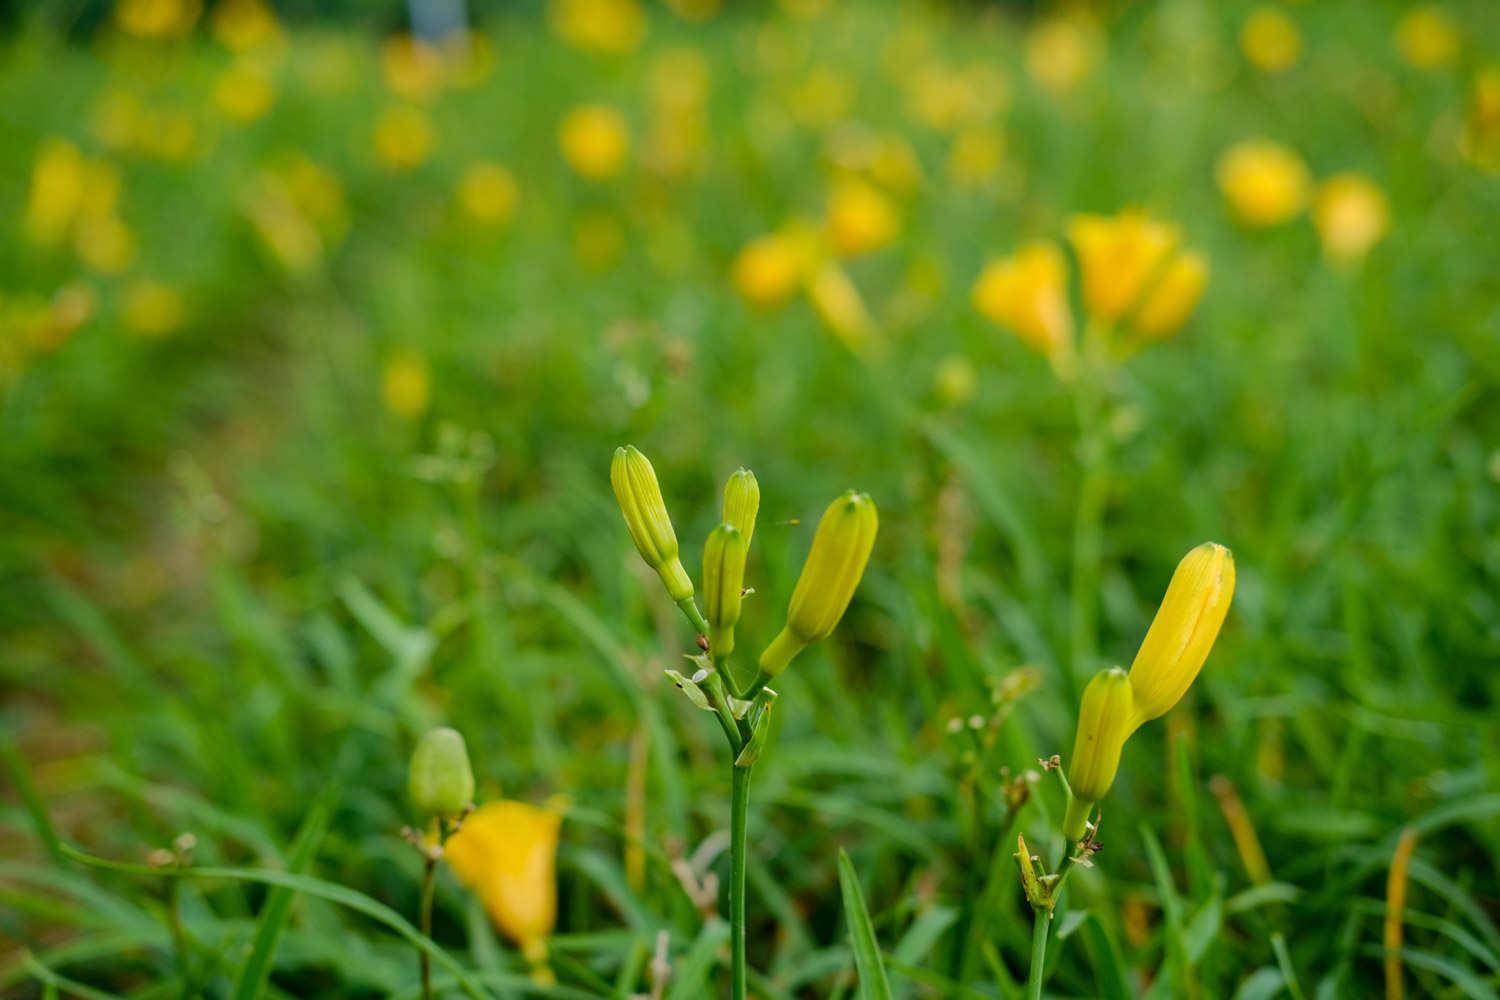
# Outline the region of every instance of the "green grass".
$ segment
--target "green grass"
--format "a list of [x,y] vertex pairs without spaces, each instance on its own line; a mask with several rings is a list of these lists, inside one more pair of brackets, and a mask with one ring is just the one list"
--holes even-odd
[[[716,995],[728,978],[725,924],[701,913],[670,867],[728,824],[727,771],[716,727],[663,679],[692,640],[631,548],[606,481],[613,447],[634,442],[654,460],[693,575],[727,473],[747,464],[763,488],[740,664],[774,635],[819,512],[846,487],[871,493],[882,527],[867,576],[843,625],[781,678],[773,739],[757,767],[750,819],[751,991],[765,997],[856,996],[874,938],[896,997],[1019,997],[1032,937],[1010,854],[1017,829],[1053,856],[1063,800],[1049,780],[1002,836],[1002,777],[1070,748],[1077,692],[1097,668],[1131,659],[1177,558],[1205,538],[1234,548],[1240,583],[1226,629],[1187,702],[1131,740],[1105,810],[1097,870],[1074,872],[1048,990],[1058,996],[1284,997],[1288,971],[1308,999],[1380,994],[1386,872],[1401,829],[1416,828],[1402,959],[1408,995],[1483,998],[1500,992],[1500,393],[1500,182],[1457,153],[1470,79],[1500,56],[1500,11],[1482,0],[1449,4],[1466,38],[1458,66],[1425,74],[1399,62],[1390,39],[1402,6],[1345,0],[1286,6],[1306,41],[1298,67],[1274,79],[1249,68],[1235,42],[1247,6],[1168,0],[1111,8],[1104,62],[1073,94],[1051,95],[1024,72],[1025,9],[847,3],[812,21],[747,4],[696,25],[652,5],[645,41],[625,56],[582,55],[561,44],[535,10],[486,21],[496,67],[477,87],[445,90],[426,105],[439,135],[432,159],[406,175],[376,165],[368,136],[388,96],[373,34],[308,24],[291,32],[269,116],[245,127],[219,117],[209,95],[229,56],[205,37],[147,50],[104,37],[64,43],[31,26],[0,41],[0,306],[42,301],[79,276],[96,288],[96,315],[57,350],[31,357],[0,380],[0,717],[32,784],[0,799],[0,994],[178,996],[185,989],[169,904],[174,899],[195,990],[226,998],[284,915],[265,996],[414,996],[420,858],[400,839],[410,747],[431,724],[464,732],[484,798],[566,796],[554,997],[642,994],[660,931],[678,975],[668,996]],[[968,290],[984,261],[1034,237],[1062,239],[1069,215],[1135,204],[1177,222],[1213,267],[1206,298],[1181,335],[1132,359],[1110,391],[1120,413],[1102,507],[1094,654],[1072,660],[1074,509],[1082,482],[1071,396],[1041,359],[973,312]],[[857,358],[825,330],[803,295],[771,314],[747,307],[728,280],[733,257],[750,239],[824,207],[832,125],[802,125],[786,109],[815,66],[858,84],[844,117],[907,138],[924,170],[893,246],[847,264],[879,327],[875,346]],[[1238,227],[1213,182],[1217,155],[1251,134],[1289,143],[1319,177],[1357,168],[1389,193],[1393,228],[1361,267],[1330,266],[1306,216],[1266,233]],[[35,150],[50,135],[117,163],[140,256],[125,276],[93,276],[67,252],[41,253],[20,232]],[[334,172],[343,188],[349,227],[316,273],[291,277],[262,248],[241,207],[258,169],[292,149]],[[971,190],[948,180],[949,137],[909,116],[902,83],[928,65],[998,71],[1010,101],[983,119],[1006,137],[1002,174]],[[682,46],[708,61],[707,146],[697,172],[667,180],[648,169],[651,65]],[[446,871],[437,888],[438,982],[520,997],[526,967]],[[116,86],[192,116],[201,148],[186,164],[107,153],[87,125],[97,96]],[[556,122],[577,102],[618,106],[636,139],[626,175],[598,186],[572,176],[557,153]],[[463,220],[453,185],[477,158],[505,163],[519,182],[515,218],[491,232]],[[188,304],[181,329],[154,341],[126,330],[118,303],[137,276],[169,281]],[[1208,784],[1228,776],[1260,836],[1274,881],[1253,887]],[[382,407],[383,365],[415,351],[431,365],[432,404],[412,421]],[[645,883],[627,877],[627,771],[634,742],[646,746]],[[198,871],[179,879],[81,863],[77,853],[135,865],[188,830]],[[579,224],[605,217],[624,230],[626,252],[605,269],[582,265],[571,247]],[[958,407],[940,403],[933,375],[954,354],[976,366],[978,391]],[[293,856],[330,786],[327,826],[300,875]],[[1035,691],[997,704],[995,688],[1019,666],[1034,667]],[[868,923],[842,906],[840,849],[865,901]],[[319,91],[317,78],[347,58],[346,87]],[[31,810],[42,809],[63,843],[48,847]],[[995,721],[951,734],[952,718]]]

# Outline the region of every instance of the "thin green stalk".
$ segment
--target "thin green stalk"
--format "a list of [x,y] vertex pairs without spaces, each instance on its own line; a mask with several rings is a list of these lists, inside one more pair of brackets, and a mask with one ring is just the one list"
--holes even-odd
[[1076,506],[1073,530],[1070,599],[1070,669],[1064,674],[1069,702],[1076,700],[1076,685],[1093,661],[1095,653],[1097,597],[1102,553],[1102,517],[1109,479],[1109,456],[1106,438],[1102,426],[1102,407],[1091,367],[1082,372],[1075,392],[1078,427],[1078,456],[1083,475]]
[[707,622],[697,605],[695,597],[690,595],[677,602],[677,605],[699,636],[707,636],[710,630]]
[[180,881],[174,878],[166,881],[166,896],[168,925],[173,942],[180,974],[182,978],[182,996],[190,997],[194,989],[191,965],[191,956],[179,905]]
[[1051,913],[1042,907],[1033,907],[1034,922],[1031,960],[1027,986],[1027,1000],[1041,1000],[1046,959],[1047,946],[1051,922]]
[[745,1000],[747,993],[746,932],[746,902],[747,824],[751,768],[732,766],[730,911],[732,975],[732,1000]]
[[773,679],[772,676],[763,671],[759,671],[756,677],[742,695],[742,700],[753,700],[768,684]]
[[[419,925],[422,936],[431,939],[432,913],[436,878],[437,858],[429,852],[425,858],[423,882],[421,892],[419,911]],[[429,953],[425,950],[419,950],[422,996],[423,1000],[432,1000],[431,973],[431,961]]]

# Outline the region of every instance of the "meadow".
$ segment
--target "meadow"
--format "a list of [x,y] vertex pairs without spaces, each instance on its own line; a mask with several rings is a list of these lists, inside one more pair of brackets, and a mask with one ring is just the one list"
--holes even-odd
[[[250,0],[59,2],[9,10],[0,45],[0,996],[13,997],[420,997],[423,953],[436,996],[689,999],[732,995],[731,922],[745,930],[751,997],[1497,998],[1500,984],[1500,4],[1171,0],[1054,4],[825,0],[574,0],[471,6],[468,31],[443,20],[464,5],[420,2],[335,14]],[[665,674],[717,668],[633,544],[611,458],[626,444],[649,457],[694,581],[730,474],[749,467],[760,489],[729,693],[742,691],[782,623],[824,508],[853,488],[878,508],[879,532],[842,621],[774,678],[775,708],[715,724]],[[1068,772],[1084,693],[1105,667],[1131,667],[1180,559],[1210,540],[1233,550],[1226,619],[1186,697],[1131,736],[1058,899],[1024,879],[1028,850],[1053,870],[1074,854]],[[473,775],[466,845],[435,861],[412,751],[434,726],[461,732]],[[746,921],[731,921],[731,764],[721,740],[761,715],[748,811]]]

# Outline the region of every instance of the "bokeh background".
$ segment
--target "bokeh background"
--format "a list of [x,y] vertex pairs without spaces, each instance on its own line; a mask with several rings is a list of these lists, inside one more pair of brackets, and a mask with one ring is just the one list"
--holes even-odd
[[[844,488],[868,490],[881,508],[881,535],[864,584],[840,630],[782,679],[776,737],[753,789],[750,956],[764,997],[849,996],[854,987],[833,858],[850,850],[901,996],[1011,997],[1025,969],[1030,920],[996,831],[1005,784],[1068,746],[1081,681],[1133,655],[1177,558],[1206,538],[1235,549],[1240,583],[1227,628],[1188,702],[1131,742],[1106,810],[1105,851],[1074,888],[1098,919],[1066,944],[1052,989],[1094,997],[1104,941],[1141,995],[1360,997],[1384,989],[1387,874],[1400,831],[1415,830],[1400,978],[1414,996],[1493,998],[1500,987],[1500,674],[1500,7],[1487,0],[1033,4],[840,0],[365,4],[63,0],[0,4],[0,664],[4,730],[62,835],[98,854],[137,862],[190,830],[196,862],[281,867],[298,824],[328,785],[338,796],[308,871],[413,915],[421,862],[403,841],[405,762],[420,731],[446,722],[467,736],[483,798],[565,798],[555,996],[647,994],[642,965],[666,930],[680,997],[712,995],[722,981],[697,881],[723,866],[727,771],[714,727],[661,678],[692,639],[630,547],[606,481],[611,451],[629,441],[653,457],[693,571],[727,474],[751,466],[764,493],[741,646],[773,636],[818,514]],[[1066,246],[1072,217],[1134,207],[1172,224],[1209,267],[1203,298],[1181,329],[1109,369],[1102,472],[1080,437],[1077,385],[974,301],[983,268],[1037,239]],[[51,864],[10,783],[0,804],[0,993],[31,998],[51,975],[134,998],[179,990],[160,882]],[[412,996],[415,959],[387,928],[315,898],[298,898],[276,958],[273,996]],[[228,996],[266,890],[256,885],[185,881],[176,905],[204,965],[203,995]],[[468,965],[493,976],[524,967],[445,874],[434,937]],[[1059,796],[1044,780],[1020,824],[1043,839]]]

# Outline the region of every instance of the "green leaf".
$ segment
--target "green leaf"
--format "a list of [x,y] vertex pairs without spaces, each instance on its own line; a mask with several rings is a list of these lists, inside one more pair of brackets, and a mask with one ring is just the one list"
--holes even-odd
[[846,851],[841,848],[838,855],[838,868],[845,912],[861,988],[861,996],[866,1000],[891,1000],[892,995],[877,941],[857,877]]
[[697,938],[686,954],[673,963],[673,968],[668,995],[669,1000],[689,1000],[710,995],[709,977],[719,961],[718,954],[729,934],[729,925],[722,920],[712,919],[704,925]]
[[1128,984],[1127,971],[1119,951],[1100,920],[1092,914],[1088,914],[1081,927],[1084,941],[1094,967],[1096,987],[1101,1000],[1130,1000],[1132,994]]

